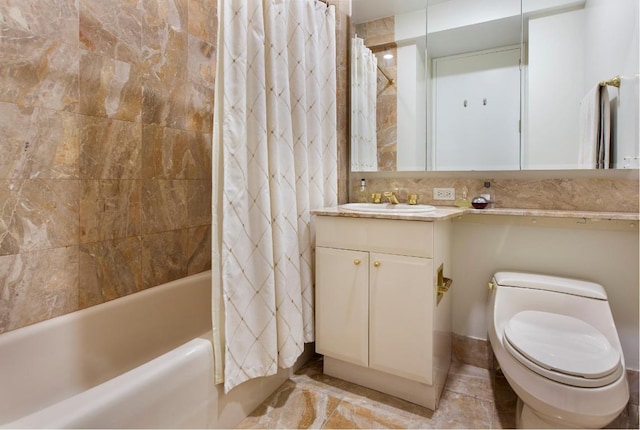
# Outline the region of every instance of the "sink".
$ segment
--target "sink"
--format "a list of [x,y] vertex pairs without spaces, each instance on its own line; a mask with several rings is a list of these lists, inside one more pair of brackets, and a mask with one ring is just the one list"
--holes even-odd
[[436,206],[417,204],[418,205],[396,204],[395,205],[386,203],[377,204],[371,203],[346,203],[348,204],[339,205],[339,209],[344,211],[351,212],[378,213],[392,213],[396,214],[411,213],[422,213],[436,210]]

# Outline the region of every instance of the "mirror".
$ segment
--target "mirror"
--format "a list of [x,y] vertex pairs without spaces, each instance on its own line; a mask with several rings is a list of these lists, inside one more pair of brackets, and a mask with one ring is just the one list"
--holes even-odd
[[[351,153],[352,171],[435,171],[584,169],[597,167],[638,168],[638,0],[428,0],[386,0],[353,0],[354,43],[352,47],[352,126]],[[609,140],[590,132],[594,124],[594,93],[604,101],[608,96]],[[598,85],[620,75],[620,86]],[[366,80],[367,69],[374,74],[375,83]],[[376,60],[366,65],[367,56]],[[371,51],[362,53],[358,45]]]

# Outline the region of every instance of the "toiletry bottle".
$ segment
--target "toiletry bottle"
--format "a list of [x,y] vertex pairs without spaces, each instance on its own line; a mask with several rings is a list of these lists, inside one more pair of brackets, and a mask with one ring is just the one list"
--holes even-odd
[[368,201],[367,190],[366,181],[363,177],[361,181],[360,189],[358,191],[356,195],[356,201],[359,203],[367,203]]
[[484,184],[484,188],[480,196],[485,198],[486,199],[488,203],[487,208],[494,208],[495,206],[495,196],[492,191],[491,189],[491,185],[490,181],[485,181]]
[[457,199],[456,198],[455,204],[457,207],[464,208],[468,208],[472,207],[471,202],[468,198],[468,190],[466,186],[462,187],[461,197]]

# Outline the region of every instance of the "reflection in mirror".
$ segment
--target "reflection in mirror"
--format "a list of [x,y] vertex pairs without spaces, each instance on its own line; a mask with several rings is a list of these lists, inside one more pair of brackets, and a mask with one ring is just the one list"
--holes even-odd
[[523,169],[553,169],[638,168],[638,75],[639,71],[638,18],[638,0],[559,0],[553,1],[523,0],[525,61],[523,156]]
[[[375,134],[361,140],[352,135],[352,170],[402,171],[435,170],[483,170],[607,168],[638,168],[638,0],[508,0],[430,0],[426,9],[424,0],[352,0],[355,31],[376,58]],[[352,104],[352,121],[366,114],[371,121],[373,109],[366,113],[359,104]],[[620,75],[620,86],[598,85]],[[360,163],[357,158],[366,153],[369,157],[367,163]],[[352,122],[352,132],[357,131],[364,126]],[[600,109],[595,101],[610,99]],[[610,134],[596,132],[610,128]],[[367,130],[375,130],[370,122]]]
[[427,49],[431,89],[429,125],[427,148],[429,170],[448,171],[489,170],[520,170],[520,61],[521,19],[520,2],[516,0],[448,0],[429,5],[427,16]]
[[[426,169],[426,100],[427,96],[425,55],[426,43],[426,0],[353,0],[353,15],[355,26],[355,36],[352,41],[351,96],[351,167],[353,171],[413,171]],[[365,63],[370,58],[374,63]]]

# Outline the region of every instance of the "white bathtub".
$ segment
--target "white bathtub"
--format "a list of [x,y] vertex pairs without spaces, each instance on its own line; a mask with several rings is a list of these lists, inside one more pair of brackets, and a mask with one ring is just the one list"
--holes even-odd
[[213,385],[213,352],[209,337],[211,329],[211,272],[205,272],[99,305],[0,335],[0,428],[201,428],[234,427],[289,376],[290,371],[284,370],[271,377],[252,380],[224,395],[222,387]]

